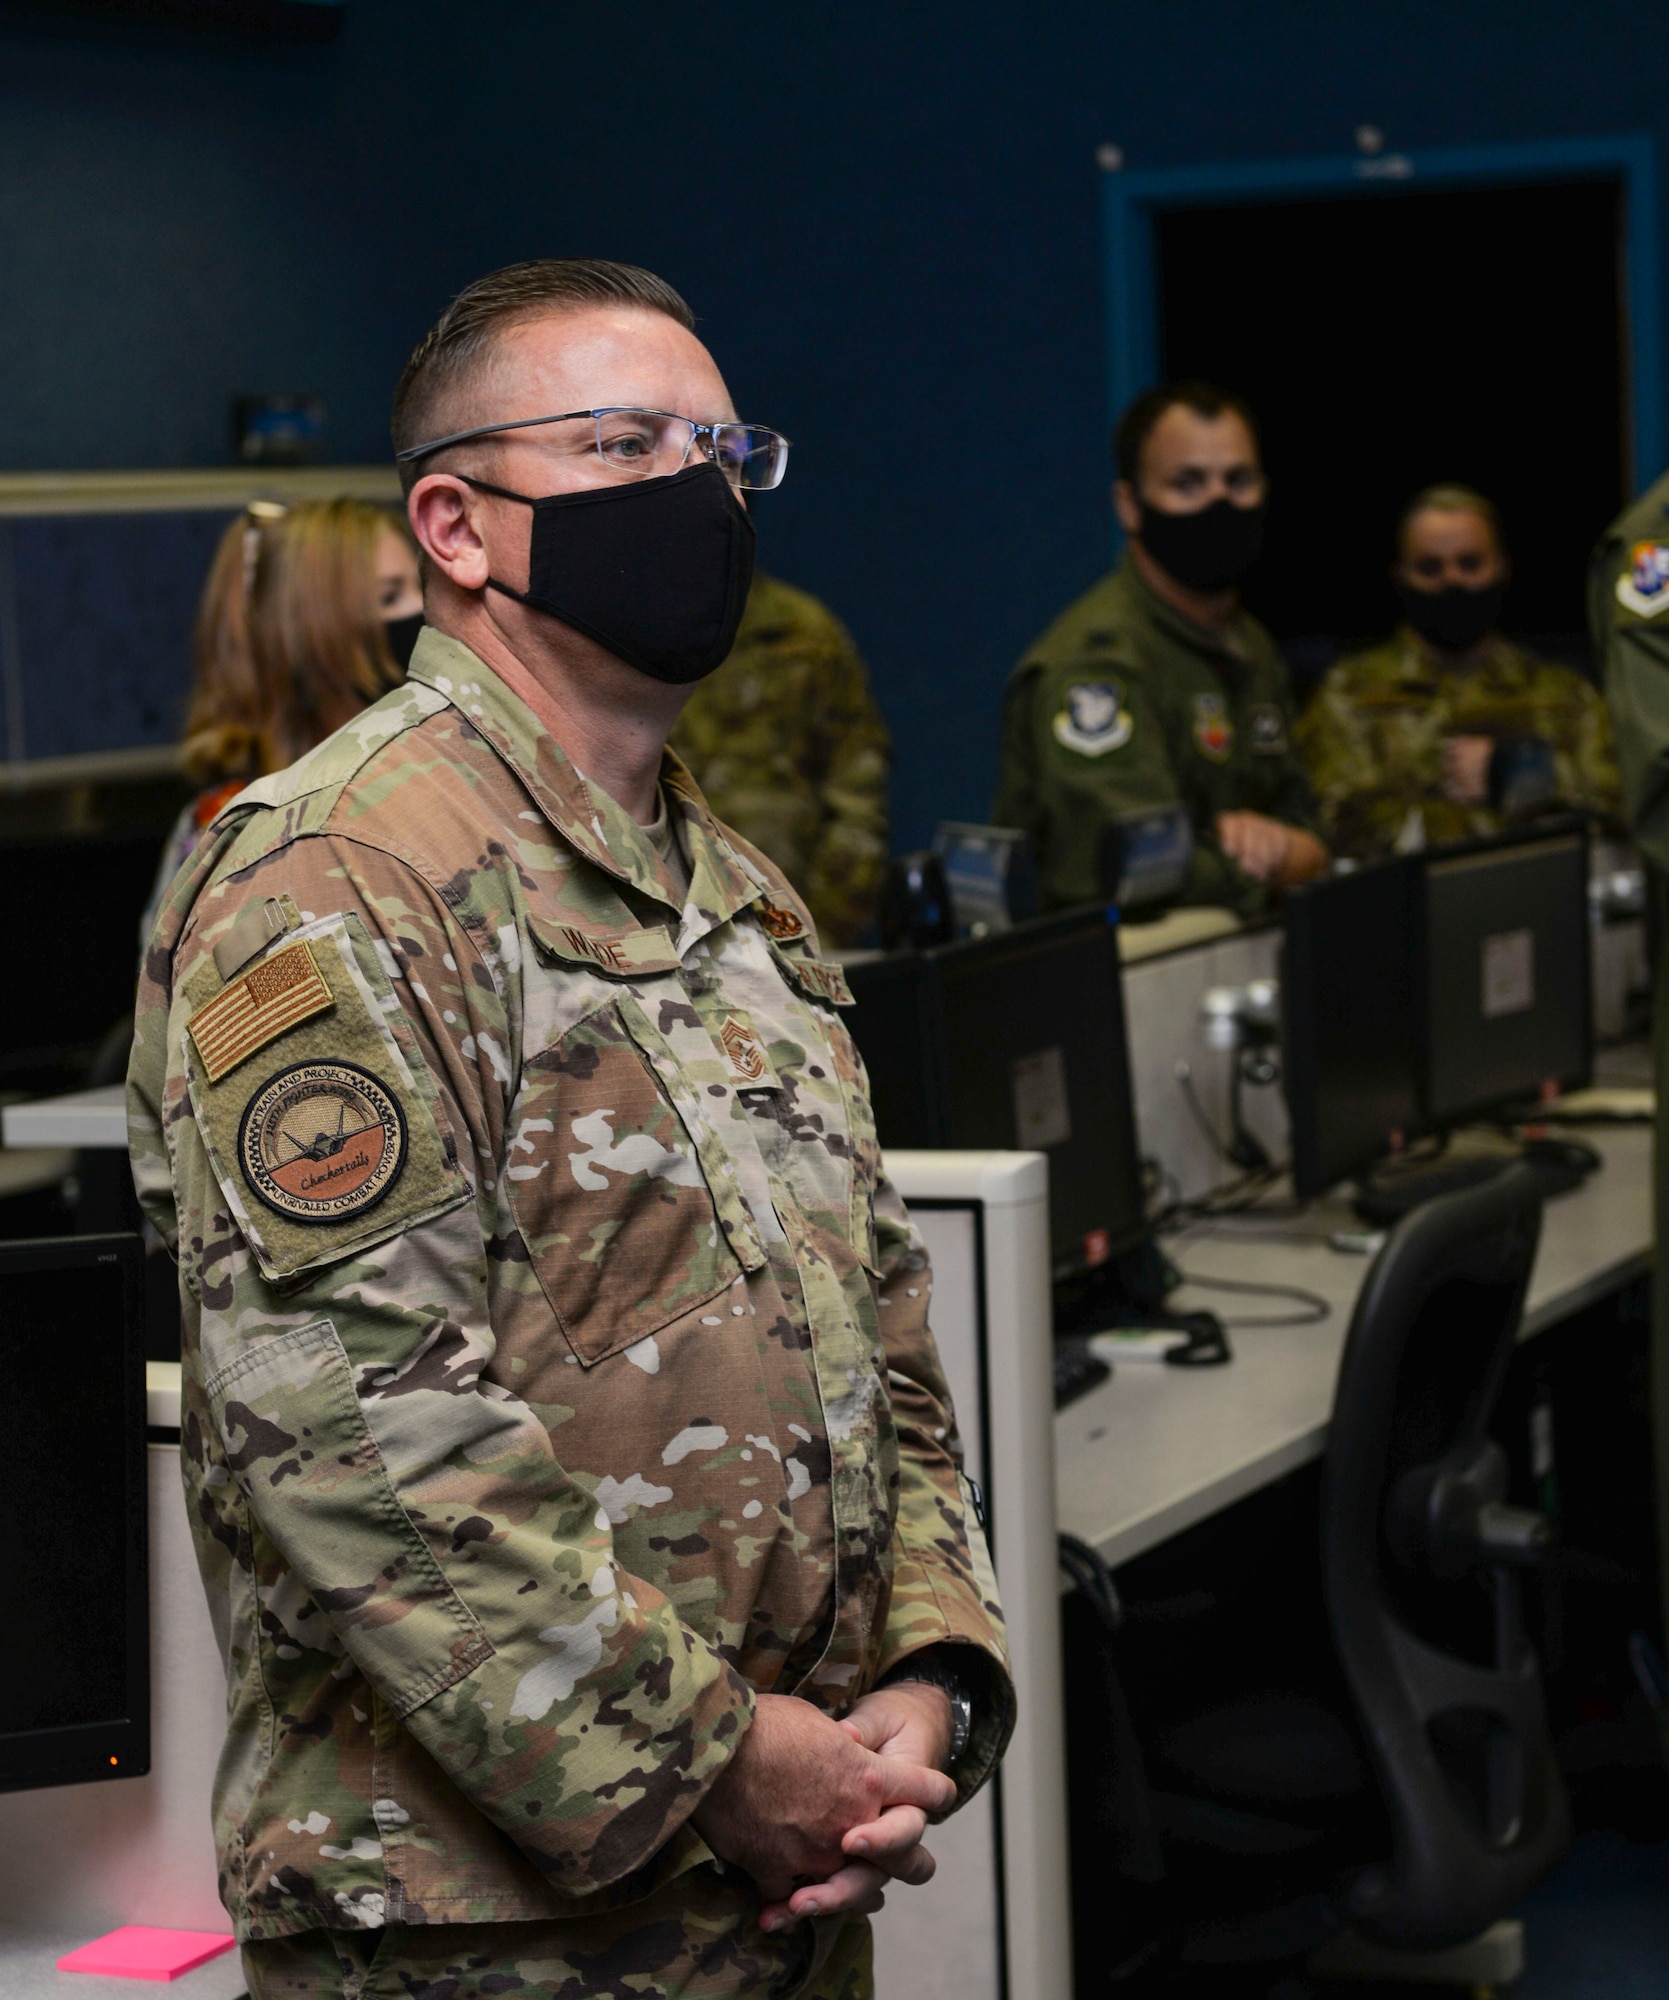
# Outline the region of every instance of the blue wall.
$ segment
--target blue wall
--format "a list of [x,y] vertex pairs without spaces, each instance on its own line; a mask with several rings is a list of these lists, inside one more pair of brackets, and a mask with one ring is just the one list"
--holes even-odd
[[334,412],[333,456],[380,457],[388,392],[406,350],[459,283],[512,256],[569,252],[620,256],[658,268],[689,295],[744,412],[781,425],[798,447],[789,485],[759,508],[765,561],[829,599],[857,631],[897,738],[899,839],[921,841],[939,815],[979,816],[990,795],[1000,683],[1022,644],[1097,573],[1107,541],[1095,145],[1116,140],[1133,166],[1339,152],[1370,121],[1398,148],[1652,130],[1669,158],[1669,38],[1639,5],[1354,0],[1350,7],[1228,0],[874,5],[691,4],[349,0],[341,39],[316,46],[257,41],[0,9],[0,469],[222,463],[228,400],[239,389],[315,388]]

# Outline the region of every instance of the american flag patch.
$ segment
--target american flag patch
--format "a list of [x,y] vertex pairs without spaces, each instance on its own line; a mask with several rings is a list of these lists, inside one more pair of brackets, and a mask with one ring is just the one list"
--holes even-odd
[[334,997],[306,942],[298,942],[250,968],[192,1016],[186,1026],[212,1084],[284,1031],[334,1005]]

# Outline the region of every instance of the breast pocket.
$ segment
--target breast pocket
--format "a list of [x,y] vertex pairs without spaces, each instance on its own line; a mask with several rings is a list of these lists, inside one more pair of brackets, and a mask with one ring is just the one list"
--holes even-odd
[[542,1289],[577,1359],[587,1366],[638,1342],[711,1299],[765,1259],[738,1191],[693,1089],[684,1090],[629,996],[571,1028],[556,1044],[525,1062],[505,1167],[510,1206]]

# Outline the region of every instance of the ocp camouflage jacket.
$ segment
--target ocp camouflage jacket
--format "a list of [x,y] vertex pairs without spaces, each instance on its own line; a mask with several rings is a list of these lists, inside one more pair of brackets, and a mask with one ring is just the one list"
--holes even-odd
[[1329,844],[1344,855],[1374,859],[1410,845],[1454,842],[1499,833],[1508,822],[1489,802],[1458,803],[1444,791],[1443,743],[1454,736],[1539,736],[1553,749],[1558,803],[1591,812],[1610,828],[1620,820],[1620,787],[1608,718],[1600,692],[1568,666],[1536,657],[1497,634],[1465,668],[1439,666],[1409,626],[1380,645],[1343,658],[1330,670],[1297,726],[1296,741],[1311,774]]
[[143,1203],[179,1257],[183,1316],[183,1471],[201,1564],[229,1671],[229,1730],[216,1790],[223,1896],[244,1938],[329,1926],[584,1917],[633,1899],[675,1915],[684,1871],[717,1866],[688,1819],[750,1720],[755,1691],[796,1692],[835,1713],[917,1648],[953,1642],[985,1691],[959,1783],[966,1797],[998,1759],[1013,1718],[1000,1615],[980,1533],[965,1510],[953,1414],[927,1321],[929,1275],[920,1240],[882,1172],[862,1070],[836,1009],[847,994],[779,873],[716,825],[675,758],[663,770],[692,871],[683,896],[642,828],[571,766],[525,708],[464,646],[425,632],[408,682],[299,763],[230,803],[175,881],[146,952],[129,1089],[131,1146]]

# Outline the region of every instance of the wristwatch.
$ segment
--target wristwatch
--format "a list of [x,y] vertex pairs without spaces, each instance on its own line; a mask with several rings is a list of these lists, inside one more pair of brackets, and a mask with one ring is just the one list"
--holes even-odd
[[928,1649],[900,1663],[884,1676],[878,1686],[895,1686],[912,1682],[934,1686],[947,1695],[952,1711],[952,1735],[946,1758],[946,1768],[952,1768],[960,1761],[970,1742],[973,1719],[973,1698],[967,1686],[935,1649]]

